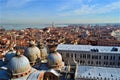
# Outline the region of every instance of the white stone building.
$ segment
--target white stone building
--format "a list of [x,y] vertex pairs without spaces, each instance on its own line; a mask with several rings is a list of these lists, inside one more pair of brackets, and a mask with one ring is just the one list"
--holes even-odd
[[76,45],[64,44],[60,44],[59,46],[58,44],[57,50],[62,56],[63,57],[63,61],[68,64],[65,65],[71,64],[69,65],[74,65],[72,61],[71,61],[74,56],[77,62],[79,66],[78,67],[76,78],[76,80],[120,80],[120,47],[104,46],[99,46],[83,45]]

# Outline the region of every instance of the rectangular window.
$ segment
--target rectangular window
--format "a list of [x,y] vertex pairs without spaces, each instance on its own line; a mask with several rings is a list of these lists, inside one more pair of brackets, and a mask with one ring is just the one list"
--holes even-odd
[[107,61],[108,60],[108,56],[106,56]]
[[111,55],[110,60],[112,60],[112,56]]
[[82,54],[80,54],[80,58],[82,58]]
[[120,66],[120,62],[118,62],[118,66]]
[[80,64],[82,64],[82,60],[80,60]]
[[99,65],[101,65],[101,61],[99,61]]
[[91,64],[93,64],[93,61],[91,61]]
[[104,65],[106,65],[106,62],[104,62]]
[[88,61],[88,64],[90,64],[90,61]]
[[115,56],[113,56],[113,60],[115,60]]
[[96,54],[95,59],[98,59],[98,56]]
[[106,60],[106,56],[104,56],[105,61]]
[[73,58],[73,54],[71,54],[72,59]]
[[108,65],[108,62],[106,62],[106,65]]
[[86,54],[83,54],[83,58],[86,58]]
[[77,55],[75,53],[75,59]]
[[98,61],[96,61],[96,65],[98,65]]
[[94,56],[92,54],[92,59],[94,59]]
[[115,62],[113,62],[113,65],[115,65]]
[[87,54],[87,59],[90,59],[90,54]]
[[100,54],[99,59],[101,59],[101,55]]
[[110,62],[110,65],[112,65],[112,62]]

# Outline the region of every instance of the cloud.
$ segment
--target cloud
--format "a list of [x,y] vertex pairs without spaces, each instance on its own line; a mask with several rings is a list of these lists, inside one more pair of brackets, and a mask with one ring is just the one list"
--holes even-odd
[[60,5],[58,10],[61,11],[69,10],[74,8],[78,8],[79,6],[84,4],[85,3],[89,3],[93,1],[94,0],[67,0],[62,2],[64,2],[64,3]]
[[112,12],[115,10],[120,10],[120,4],[119,6],[120,2],[120,1],[118,2],[113,2],[109,4],[102,6],[104,5],[96,4],[92,5],[86,4],[88,5],[82,4],[79,8],[68,11],[64,12],[62,12],[58,15],[63,16],[67,16],[80,15],[94,14],[102,14]]
[[64,3],[59,5],[58,10],[60,11],[69,10],[76,7],[77,5],[82,3],[82,0],[67,0],[62,2],[64,2]]
[[112,12],[114,10],[118,9],[119,11],[120,7],[120,1],[118,2],[114,2],[105,6],[103,6],[103,7],[98,9],[101,13]]
[[94,0],[88,0],[88,3],[92,2]]
[[29,2],[34,0],[7,0],[6,5],[6,7],[11,8],[17,7],[21,7],[28,3]]

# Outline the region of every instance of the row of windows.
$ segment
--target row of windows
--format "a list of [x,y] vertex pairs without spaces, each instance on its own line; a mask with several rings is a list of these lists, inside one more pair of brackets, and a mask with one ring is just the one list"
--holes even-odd
[[[109,56],[105,55],[107,56],[103,55],[105,56],[100,55],[96,55],[86,54],[81,54],[77,55],[77,54],[72,54],[66,53],[66,57],[73,57],[73,55],[76,57],[74,58],[78,58],[89,59],[98,59],[111,60],[115,60],[117,58],[114,56]],[[120,56],[116,56],[118,57],[118,60],[120,60]]]
[[103,61],[105,62],[99,61],[90,61],[86,62],[83,60],[76,60],[79,64],[83,64],[94,65],[103,65],[110,66],[115,65],[120,66],[120,62],[111,62]]

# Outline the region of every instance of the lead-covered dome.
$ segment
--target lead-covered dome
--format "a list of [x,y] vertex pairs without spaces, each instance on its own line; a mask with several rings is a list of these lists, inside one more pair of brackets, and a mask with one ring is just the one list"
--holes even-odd
[[12,76],[16,76],[22,74],[22,76],[25,72],[26,73],[30,72],[31,68],[29,61],[24,55],[16,54],[16,56],[11,59],[8,63],[8,70],[11,74]]
[[43,43],[39,42],[38,42],[37,46],[40,50],[41,56],[41,60],[43,60],[47,59],[48,53],[48,49]]
[[55,52],[48,55],[48,66],[52,68],[61,68],[63,66],[62,63],[62,58],[61,54],[57,53],[59,52]]
[[31,64],[37,63],[36,62],[39,58],[40,60],[40,56],[41,54],[39,48],[35,46],[35,43],[33,41],[29,43],[30,45],[25,51],[24,55],[28,58]]

